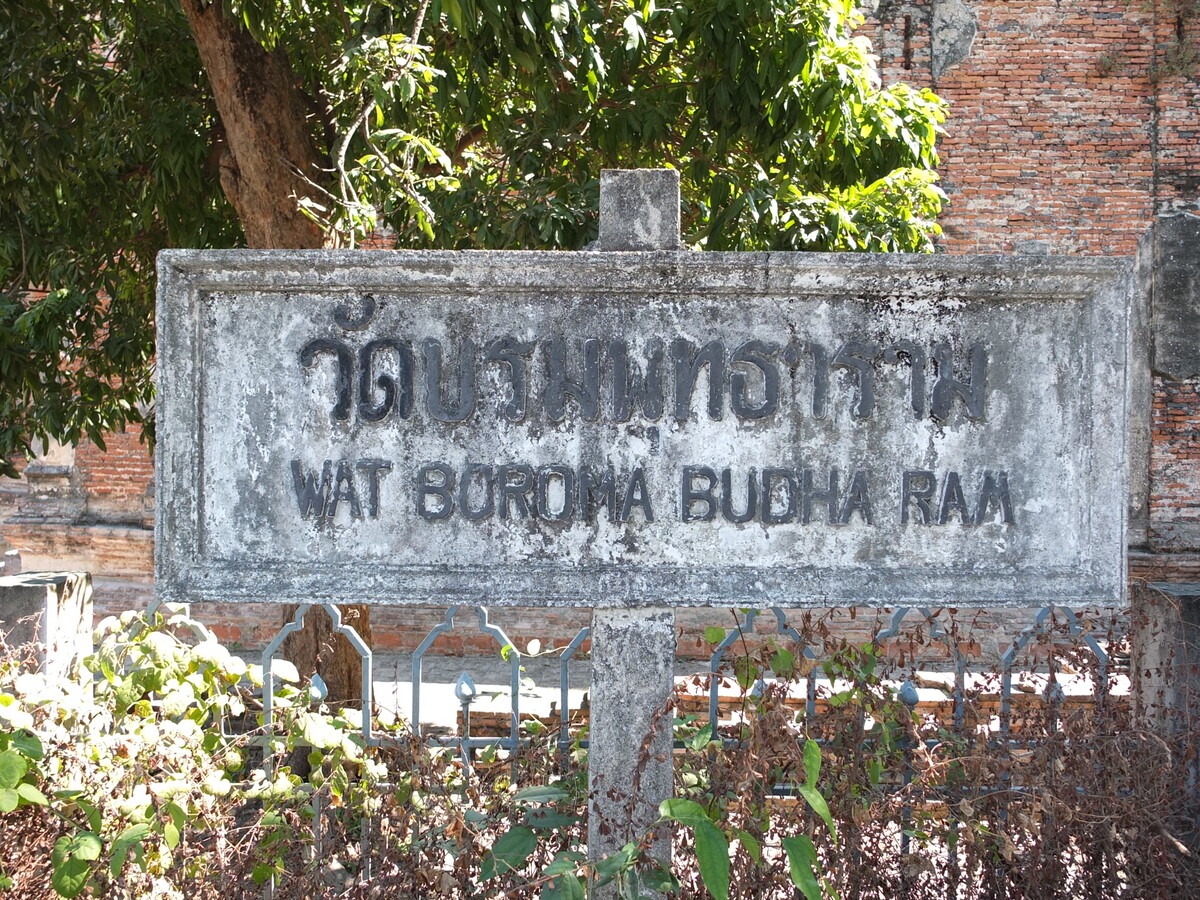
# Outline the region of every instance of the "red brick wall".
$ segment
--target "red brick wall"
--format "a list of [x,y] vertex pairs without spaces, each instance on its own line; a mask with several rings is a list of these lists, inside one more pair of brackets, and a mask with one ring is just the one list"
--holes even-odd
[[1200,524],[1200,381],[1178,382],[1156,377],[1152,413],[1150,515],[1152,537],[1161,549],[1166,552],[1195,550],[1197,545],[1194,531]]
[[[195,604],[191,612],[230,647],[245,652],[258,652],[277,634],[282,623],[280,608],[272,604]],[[489,622],[502,629],[517,649],[524,653],[535,638],[545,651],[564,648],[590,620],[589,609],[552,610],[523,608],[490,610]],[[1006,650],[1014,636],[1033,623],[1037,609],[959,610],[953,618],[960,627],[960,647],[964,653],[994,661]],[[382,654],[412,652],[445,617],[445,608],[373,607],[371,617],[374,650]],[[707,626],[734,627],[734,612],[721,609],[681,609],[677,611],[677,646],[680,657],[702,659],[709,657],[713,647],[702,638]],[[841,639],[867,643],[890,623],[892,610],[863,609],[859,610],[807,610],[811,618],[824,617],[824,625]],[[500,647],[492,637],[477,631],[478,621],[472,609],[464,607],[455,617],[455,629],[437,638],[432,651],[445,655],[498,654]],[[775,632],[775,619],[764,613],[755,624],[756,638],[747,638],[751,647],[769,638]],[[96,600],[96,616],[117,614],[129,607],[129,598]],[[1142,577],[1158,581],[1163,575],[1155,557],[1144,564]],[[803,631],[806,611],[788,611],[789,625]],[[1102,633],[1112,614],[1096,610],[1093,617]],[[911,626],[920,620],[915,615],[908,620]],[[581,649],[586,652],[591,644],[585,642]]]
[[[1155,211],[1196,203],[1200,180],[1200,155],[1197,116],[1200,81],[1163,71],[1168,48],[1175,39],[1175,17],[1166,0],[1154,4],[1111,0],[1039,0],[966,2],[978,14],[978,32],[970,55],[935,81],[932,77],[927,3],[887,3],[862,32],[872,39],[887,81],[903,80],[915,85],[932,87],[951,104],[946,136],[940,142],[942,185],[952,199],[943,218],[942,250],[959,253],[1012,252],[1019,241],[1046,241],[1054,254],[1131,255]],[[912,20],[912,68],[904,69],[904,16]],[[1191,32],[1200,32],[1200,22],[1190,21]]]
[[82,487],[88,499],[87,514],[89,519],[130,523],[153,522],[153,507],[147,505],[152,496],[150,492],[154,473],[153,460],[140,438],[140,428],[130,427],[123,433],[107,435],[105,439],[106,450],[102,451],[90,441],[85,440],[76,448],[75,463],[81,475]]
[[[1170,10],[1171,3],[1160,3],[1159,23],[1156,31],[1159,41],[1155,63],[1161,75],[1155,92],[1156,142],[1156,193],[1159,211],[1183,208],[1196,209],[1200,195],[1200,77],[1200,7],[1189,0],[1174,0],[1176,5],[1189,5],[1196,10],[1190,18],[1185,18]],[[1183,56],[1193,55],[1184,72],[1171,71],[1171,48],[1184,46]],[[1177,41],[1181,31],[1184,42],[1181,46]]]
[[[1131,255],[1158,212],[1197,207],[1200,196],[1200,83],[1195,72],[1171,71],[1167,63],[1178,32],[1174,0],[965,0],[978,16],[978,31],[970,56],[934,80],[929,2],[883,1],[878,18],[862,26],[880,57],[885,80],[933,87],[951,103],[947,132],[940,144],[942,185],[951,198],[942,219],[941,251],[955,253],[1009,253],[1037,240],[1054,254]],[[1151,546],[1131,554],[1131,574],[1137,578],[1200,580],[1200,541],[1188,539],[1185,526],[1200,519],[1200,380],[1179,383],[1160,378],[1155,381],[1152,431]],[[106,455],[85,444],[76,455],[92,513],[136,520],[151,476],[150,461],[135,436],[113,436]],[[208,603],[194,610],[228,641],[252,647],[264,644],[278,628],[277,611]],[[522,649],[530,637],[564,643],[588,618],[587,611],[495,610],[494,617]],[[372,620],[376,643],[383,650],[411,649],[444,616],[441,610],[377,609]],[[1030,615],[1000,609],[971,615],[982,635],[1012,634]],[[683,652],[704,653],[695,636],[706,622],[727,624],[728,614],[718,611],[681,612]],[[845,633],[866,638],[879,626],[879,613],[840,616]],[[495,651],[485,638],[452,635],[438,645],[445,652]],[[1200,37],[1200,18],[1182,22],[1186,39]]]

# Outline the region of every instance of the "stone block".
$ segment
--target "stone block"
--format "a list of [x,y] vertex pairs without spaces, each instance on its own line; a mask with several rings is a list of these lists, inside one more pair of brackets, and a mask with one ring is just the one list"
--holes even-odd
[[605,170],[601,175],[599,249],[605,251],[675,250],[679,248],[680,208],[679,172],[671,169],[640,169],[636,170]]
[[1159,218],[1155,226],[1155,264],[1153,296],[1154,371],[1177,380],[1185,380],[1200,374],[1200,214],[1182,213]]
[[[589,760],[589,853],[598,856],[615,853],[627,842],[641,840],[658,816],[658,803],[674,794],[671,762],[673,711],[667,708],[674,686],[675,627],[673,610],[598,610],[594,613],[591,636],[592,642],[591,722]],[[662,861],[670,858],[669,836],[664,832],[656,835],[652,853]]]
[[92,651],[92,578],[88,573],[28,572],[16,576],[0,577],[0,628],[8,645],[16,649],[29,644],[39,645],[38,656],[41,669],[52,676],[66,675],[75,659]]
[[1144,719],[1169,732],[1194,736],[1197,718],[1200,713],[1200,582],[1152,582],[1137,586],[1131,596],[1133,695],[1137,709]]

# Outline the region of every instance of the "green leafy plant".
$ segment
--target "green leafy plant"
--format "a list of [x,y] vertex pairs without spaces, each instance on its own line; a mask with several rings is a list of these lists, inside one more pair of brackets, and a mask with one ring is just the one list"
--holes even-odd
[[[23,729],[15,731],[0,732],[0,813],[6,813],[26,805],[45,805],[48,801],[38,788],[38,764],[44,754],[41,743],[36,735]],[[0,696],[0,704],[5,699],[12,700],[11,696]]]
[[[707,806],[687,798],[672,798],[661,803],[660,814],[663,820],[678,823],[690,830],[702,884],[715,900],[728,900],[731,881],[731,840],[738,842],[753,866],[770,866],[770,861],[763,853],[763,841],[749,830],[734,826],[718,799],[710,796]],[[788,872],[792,885],[809,900],[819,900],[822,896],[820,865],[813,839],[806,834],[781,836],[778,841],[788,861]],[[835,844],[837,839],[836,827],[829,806],[819,788],[821,747],[812,739],[803,741],[804,781],[796,786],[804,801],[826,826]],[[753,810],[752,817],[760,834],[772,830],[769,806],[764,802],[761,809]],[[700,736],[711,736],[711,729],[701,729]]]
[[[230,774],[240,772],[245,759],[234,738],[221,730],[228,717],[244,715],[252,684],[261,684],[261,669],[247,666],[214,641],[188,642],[181,637],[193,624],[183,616],[157,616],[150,619],[130,614],[101,622],[95,654],[85,660],[79,678],[49,678],[8,667],[0,696],[4,720],[22,728],[0,736],[0,783],[12,783],[13,809],[27,803],[46,806],[61,830],[50,855],[52,888],[63,898],[112,885],[139,882],[138,874],[154,878],[176,867],[178,854],[198,851],[187,847],[188,834],[214,815],[234,789]],[[0,804],[8,797],[0,788]]]
[[[95,652],[72,678],[48,678],[10,662],[0,666],[0,818],[7,847],[2,883],[27,896],[134,898],[156,895],[205,900],[258,893],[269,882],[276,897],[444,896],[451,898],[582,898],[601,887],[631,900],[654,893],[681,898],[835,898],[860,892],[880,896],[1043,897],[1110,896],[1133,900],[1181,896],[1198,872],[1187,847],[1196,804],[1179,789],[1189,766],[1187,742],[1146,731],[1119,702],[1014,718],[1015,742],[1000,741],[988,726],[994,703],[985,689],[965,698],[961,723],[941,708],[918,716],[895,697],[897,655],[873,644],[833,646],[818,669],[785,665],[808,657],[779,637],[747,643],[728,666],[753,675],[723,721],[680,714],[675,793],[646,834],[600,859],[586,847],[587,775],[579,764],[566,767],[553,728],[529,734],[526,743],[468,771],[454,747],[430,748],[393,717],[379,716],[373,745],[362,742],[357,717],[329,711],[287,663],[276,659],[273,727],[262,728],[262,669],[235,658],[214,641],[197,639],[186,616],[127,616],[101,623]],[[794,691],[810,676],[821,678],[812,715]],[[664,829],[671,830],[674,855],[669,870],[654,856]],[[834,643],[819,621],[803,626],[806,641]],[[1074,671],[1086,669],[1089,649],[1064,648]],[[1029,651],[1042,662],[1058,646],[1048,639]],[[905,652],[921,653],[919,634],[906,638]],[[283,763],[298,756],[308,764],[303,775]]]
[[[23,806],[46,806],[49,802],[38,786],[40,780],[39,763],[45,755],[40,739],[24,726],[33,727],[33,718],[15,705],[15,698],[10,694],[0,693],[0,747],[0,815],[11,812]],[[11,887],[11,879],[0,863],[0,888]]]

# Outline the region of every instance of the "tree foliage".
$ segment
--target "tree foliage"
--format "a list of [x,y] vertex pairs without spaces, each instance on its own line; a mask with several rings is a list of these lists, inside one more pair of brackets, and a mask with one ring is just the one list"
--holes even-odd
[[935,137],[944,113],[934,95],[899,85],[881,91],[866,42],[850,37],[849,26],[858,21],[848,0],[703,0],[658,6],[649,2],[594,4],[572,0],[512,5],[481,0],[454,0],[442,3],[457,38],[435,44],[430,62],[445,74],[431,98],[441,124],[461,118],[479,130],[479,144],[464,145],[463,132],[441,130],[434,142],[458,149],[460,191],[434,195],[438,215],[430,243],[440,246],[577,247],[593,238],[600,168],[672,165],[682,172],[685,241],[704,249],[928,250],[941,197],[932,187]]
[[103,447],[103,431],[141,419],[150,402],[155,252],[165,246],[212,246],[236,242],[238,232],[206,167],[214,124],[206,97],[197,90],[196,52],[175,11],[148,3],[18,3],[0,6],[0,231],[0,461],[39,438],[54,437],[71,442],[86,434]]
[[[237,147],[238,110],[256,111],[281,132],[300,127],[321,166],[288,161],[304,181],[278,186],[285,212],[319,223],[328,245],[356,246],[366,235],[392,234],[402,247],[579,249],[594,239],[600,168],[670,165],[682,171],[685,241],[698,249],[931,250],[942,196],[934,185],[935,143],[945,112],[935,95],[900,84],[881,89],[867,44],[850,34],[858,19],[851,0],[532,0],[515,4],[504,0],[218,0],[220,8],[194,0],[14,0],[0,9],[0,38],[5,48],[0,78],[0,435],[0,462],[46,438],[103,440],[103,433],[146,418],[152,398],[154,254],[163,247],[236,247],[254,233],[234,193],[256,162]],[[285,63],[232,89],[202,65],[214,37],[189,26],[201,14],[217,17],[230,34],[248,32],[266,60]],[[303,107],[277,123],[252,84],[268,89],[271,77],[298,88]]]

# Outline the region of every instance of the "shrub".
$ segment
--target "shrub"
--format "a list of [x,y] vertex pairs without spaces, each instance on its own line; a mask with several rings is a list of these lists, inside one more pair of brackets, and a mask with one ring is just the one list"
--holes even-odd
[[[677,709],[676,796],[662,803],[659,826],[674,828],[674,859],[669,871],[651,859],[652,831],[607,859],[586,858],[586,753],[577,745],[564,761],[553,730],[534,729],[514,754],[482,753],[468,769],[454,750],[427,746],[398,721],[380,720],[370,746],[359,733],[358,712],[329,710],[286,662],[276,661],[272,729],[262,729],[262,670],[234,656],[180,615],[127,615],[100,623],[95,651],[69,679],[30,673],[16,657],[0,667],[0,820],[5,848],[2,897],[256,897],[271,883],[274,897],[580,898],[594,885],[611,881],[623,897],[658,891],[685,898],[923,898],[1183,897],[1200,876],[1196,847],[1198,803],[1185,741],[1144,728],[1122,702],[1026,704],[997,731],[993,688],[969,689],[961,706],[918,704],[913,691],[894,688],[912,649],[889,660],[876,644],[834,644],[817,623],[795,645],[772,639],[744,649],[727,670],[741,689],[717,725]],[[817,668],[800,651],[821,642],[832,648]],[[808,678],[823,675],[809,704]]]

